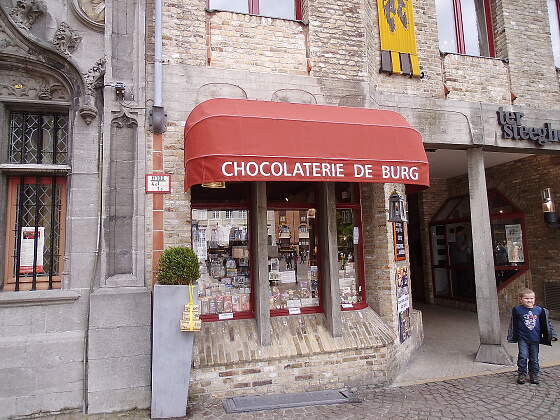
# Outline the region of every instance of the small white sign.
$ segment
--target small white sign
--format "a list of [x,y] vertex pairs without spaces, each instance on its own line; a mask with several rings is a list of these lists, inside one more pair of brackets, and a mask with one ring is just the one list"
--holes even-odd
[[290,315],[294,315],[301,314],[301,311],[299,307],[292,307],[288,309]]
[[345,303],[341,304],[342,308],[353,308],[353,304],[349,303]]
[[146,193],[171,193],[171,175],[167,174],[146,174]]
[[233,319],[234,315],[233,313],[222,313],[218,315],[219,319],[220,320],[224,320]]
[[358,245],[359,243],[359,227],[355,226],[353,229],[353,243],[354,245]]

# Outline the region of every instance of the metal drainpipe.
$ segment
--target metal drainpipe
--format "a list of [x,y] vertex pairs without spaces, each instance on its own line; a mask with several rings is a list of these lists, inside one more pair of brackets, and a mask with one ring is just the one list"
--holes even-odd
[[152,129],[155,134],[160,134],[166,132],[166,115],[162,103],[162,4],[163,0],[155,0],[155,31],[154,35],[155,41],[154,68],[154,103],[151,114],[152,120]]

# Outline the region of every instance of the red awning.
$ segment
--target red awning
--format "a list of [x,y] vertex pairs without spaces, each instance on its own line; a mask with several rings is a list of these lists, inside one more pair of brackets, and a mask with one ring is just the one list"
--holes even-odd
[[196,106],[188,117],[185,128],[185,189],[197,184],[221,181],[314,181],[389,182],[402,183],[425,187],[429,186],[429,173],[428,162],[420,134],[410,126],[401,114],[384,110],[229,99],[211,99]]

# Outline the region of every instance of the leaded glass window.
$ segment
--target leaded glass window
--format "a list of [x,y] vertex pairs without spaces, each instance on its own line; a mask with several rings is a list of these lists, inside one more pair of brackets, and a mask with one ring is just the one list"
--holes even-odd
[[68,116],[61,114],[53,114],[22,112],[12,112],[10,120],[10,129],[9,154],[8,159],[9,163],[34,164],[66,164],[68,161]]

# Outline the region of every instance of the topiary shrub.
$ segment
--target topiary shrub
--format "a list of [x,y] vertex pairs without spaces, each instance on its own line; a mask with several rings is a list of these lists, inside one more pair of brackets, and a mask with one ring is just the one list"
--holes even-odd
[[191,285],[196,283],[200,275],[199,270],[199,262],[197,257],[192,249],[184,247],[172,247],[166,249],[162,254],[159,261],[157,272],[157,280],[160,285]]

